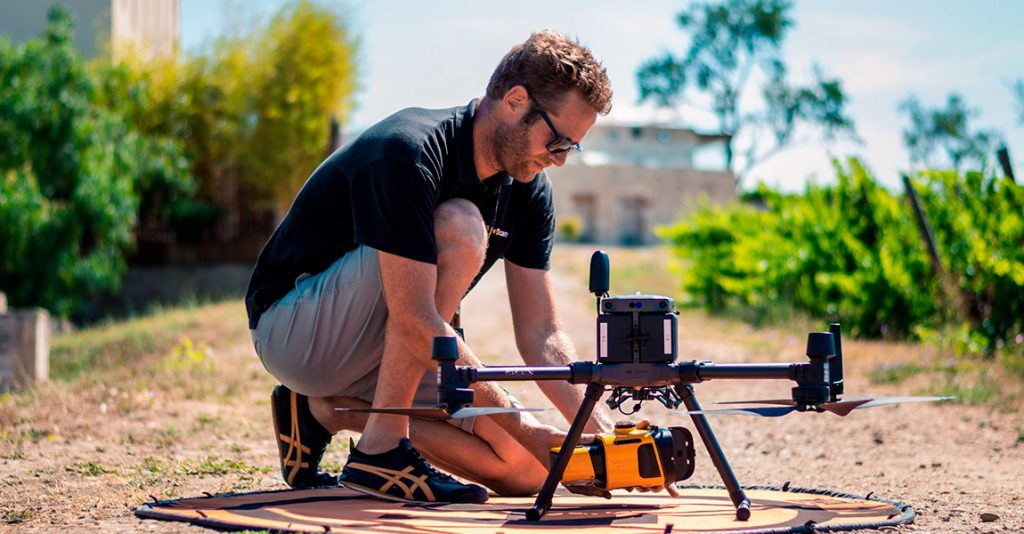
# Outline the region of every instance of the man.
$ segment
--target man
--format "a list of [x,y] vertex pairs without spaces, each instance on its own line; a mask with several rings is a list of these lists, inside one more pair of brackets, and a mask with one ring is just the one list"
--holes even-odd
[[[560,445],[565,434],[522,413],[481,417],[462,425],[377,413],[369,415],[335,411],[342,407],[395,407],[436,403],[436,366],[429,357],[433,337],[455,335],[450,323],[464,294],[501,257],[504,261],[517,346],[527,365],[566,365],[575,359],[574,349],[557,320],[547,268],[555,229],[550,184],[543,168],[563,164],[600,115],[610,111],[612,91],[605,70],[585,47],[561,34],[543,30],[511,49],[494,71],[484,97],[463,107],[441,110],[405,109],[383,120],[331,156],[314,171],[261,254],[249,284],[246,301],[255,348],[267,370],[281,382],[272,395],[275,430],[285,482],[294,487],[330,485],[336,481],[317,467],[331,436],[342,429],[363,432],[337,482],[380,498],[406,501],[485,502],[488,492],[480,486],[460,482],[430,465],[480,483],[503,495],[526,495],[538,491],[546,475],[549,448]],[[542,390],[568,419],[583,399],[582,387],[544,382]],[[475,384],[477,405],[511,406],[510,398],[493,383]],[[590,420],[588,432],[607,432],[613,426],[601,411]],[[459,340],[460,364],[481,364],[467,345]]]

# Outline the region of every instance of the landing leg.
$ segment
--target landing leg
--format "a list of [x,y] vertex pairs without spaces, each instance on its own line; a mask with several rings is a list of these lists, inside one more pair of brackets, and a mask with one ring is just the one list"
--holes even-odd
[[[736,508],[736,520],[745,521],[750,518],[750,502],[731,469],[720,446],[703,414],[690,414],[696,429],[701,437],[714,465],[719,473]],[[677,385],[676,391],[689,411],[700,411],[701,407],[695,397],[692,386],[688,385]]]
[[604,391],[604,386],[599,384],[591,383],[587,387],[584,399],[572,423],[559,452],[550,468],[549,473],[533,507],[527,510],[526,519],[530,521],[538,521],[551,508],[553,495],[560,481],[567,466],[584,427],[591,415],[594,408]]

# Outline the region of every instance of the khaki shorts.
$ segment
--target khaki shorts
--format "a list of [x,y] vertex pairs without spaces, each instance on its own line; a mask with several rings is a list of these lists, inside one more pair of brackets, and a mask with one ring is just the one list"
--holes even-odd
[[[384,344],[384,330],[388,314],[382,291],[377,250],[361,246],[346,254],[324,271],[315,275],[304,274],[296,279],[294,288],[261,315],[256,328],[251,331],[255,349],[266,369],[284,385],[297,392],[312,397],[342,396],[353,397],[372,402],[379,377]],[[418,388],[414,402],[419,405],[437,405],[436,368],[426,371]]]
[[[388,314],[382,291],[378,252],[372,248],[361,246],[346,254],[323,272],[315,275],[303,275],[297,278],[293,289],[261,315],[256,328],[251,333],[255,349],[266,369],[285,386],[308,397],[342,396],[353,397],[372,403],[379,377],[384,345],[384,330]],[[437,374],[435,368],[425,371],[414,398],[414,405],[437,406]],[[472,432],[475,417],[448,421],[468,432]],[[505,390],[513,406],[522,407],[521,403]],[[529,412],[523,416],[535,421]]]

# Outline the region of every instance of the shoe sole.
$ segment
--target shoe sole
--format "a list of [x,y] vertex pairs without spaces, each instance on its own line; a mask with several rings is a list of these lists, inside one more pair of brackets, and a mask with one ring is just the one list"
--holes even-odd
[[476,502],[433,501],[423,501],[409,500],[398,497],[364,486],[339,480],[338,482],[339,486],[351,489],[379,499],[395,502],[399,502],[413,504],[481,504],[487,502],[487,500]]

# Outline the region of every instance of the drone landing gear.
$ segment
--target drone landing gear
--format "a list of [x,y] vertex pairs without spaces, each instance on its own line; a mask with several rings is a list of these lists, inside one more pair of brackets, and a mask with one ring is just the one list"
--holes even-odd
[[[526,511],[526,520],[537,521],[551,508],[553,495],[561,479],[586,423],[590,418],[593,410],[604,391],[604,386],[596,383],[590,383],[587,387],[583,402],[572,423],[560,450],[550,468],[547,478],[532,507]],[[704,415],[700,414],[691,414],[694,425],[702,439],[714,465],[719,473],[735,507],[737,520],[746,521],[750,516],[750,502],[733,473]],[[694,396],[692,385],[677,385],[674,389],[689,411],[698,411],[702,409]]]
[[593,410],[604,391],[604,386],[596,383],[589,383],[586,389],[584,399],[579,410],[576,415],[559,452],[550,468],[547,478],[532,507],[526,511],[526,518],[530,521],[538,521],[550,509],[554,492],[560,482],[585,425],[590,418]]
[[[732,501],[736,509],[736,520],[745,521],[750,518],[750,502],[735,476],[721,448],[708,423],[705,415],[697,413],[691,413],[691,419],[704,444],[715,467],[720,475]],[[692,385],[676,385],[676,392],[682,400],[688,411],[693,412],[702,410],[694,394]]]

